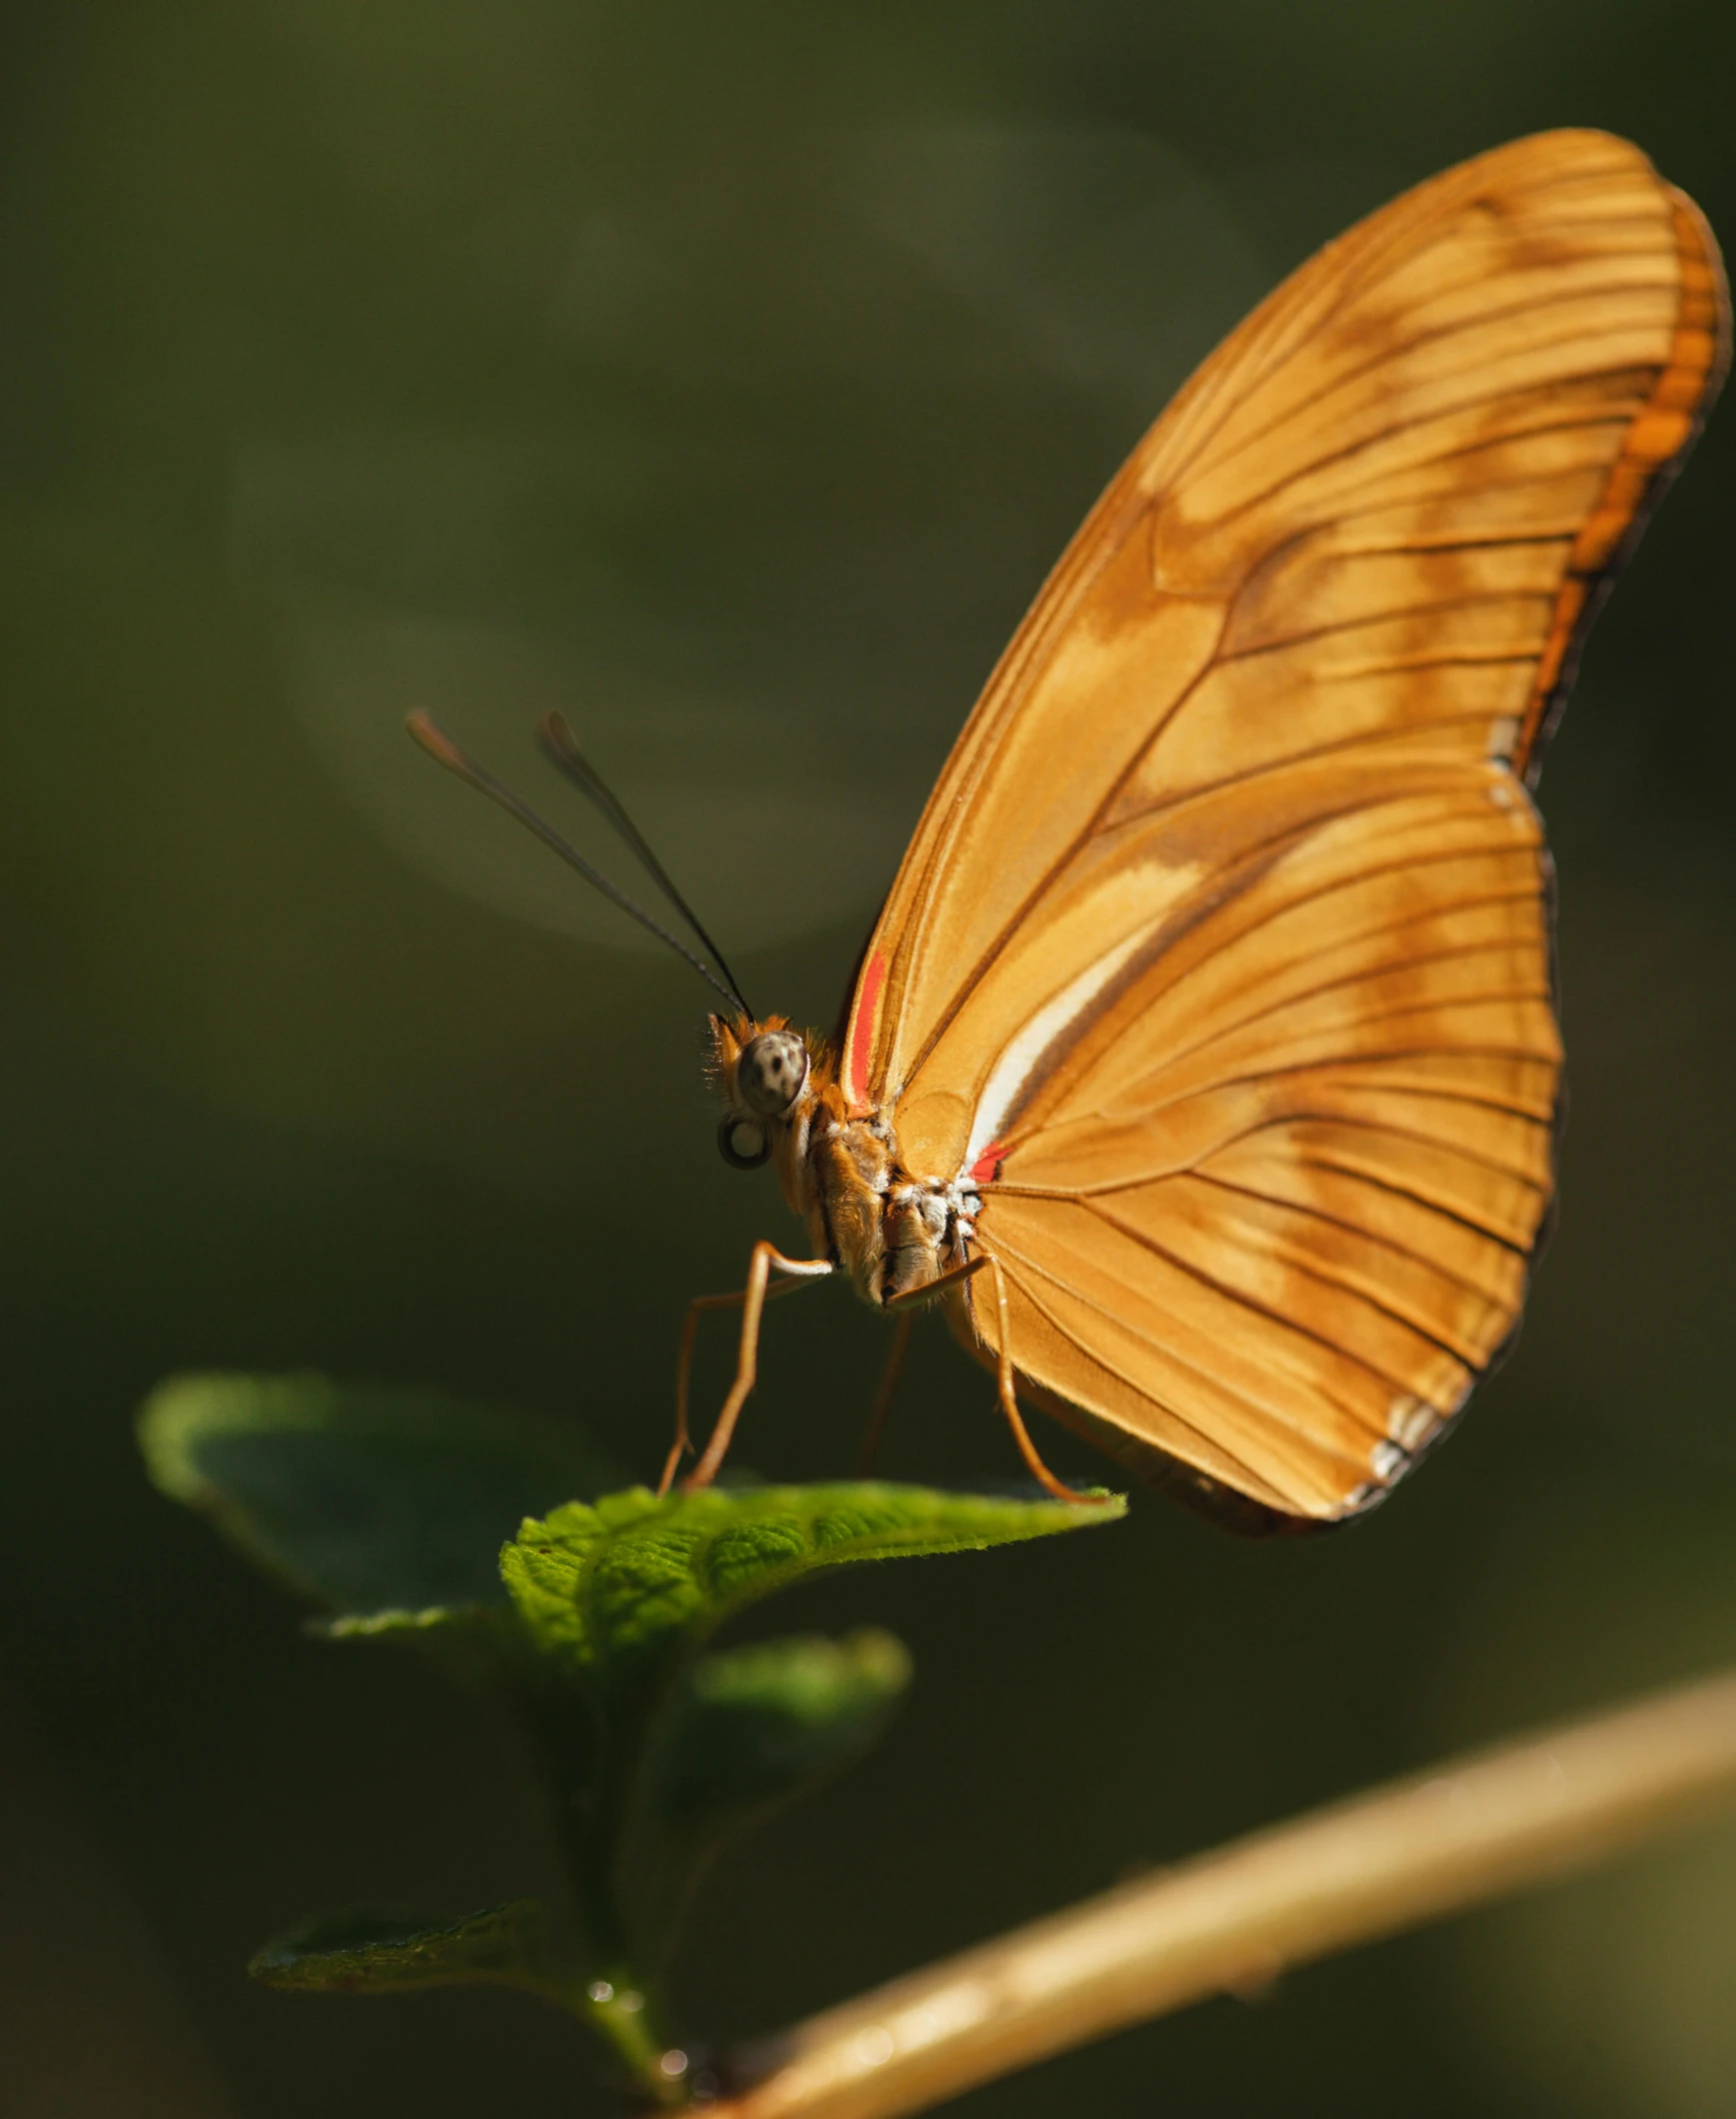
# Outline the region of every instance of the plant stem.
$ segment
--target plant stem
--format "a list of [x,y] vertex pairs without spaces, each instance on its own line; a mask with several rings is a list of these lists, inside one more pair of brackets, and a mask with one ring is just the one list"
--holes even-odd
[[583,1989],[550,1996],[561,2000],[608,2042],[638,2085],[656,2103],[668,2106],[686,2103],[685,2054],[679,2055],[683,2068],[673,2076],[664,2066],[665,2058],[678,2058],[664,2030],[655,2000],[633,1985],[631,1973],[618,1971],[616,1977],[587,1980]]
[[[583,1968],[539,1978],[534,1990],[577,2016],[605,2041],[642,2091],[656,2104],[671,2106],[687,2102],[686,2060],[669,2033],[664,1993],[622,1904],[616,1880],[626,1809],[647,1734],[645,1719],[618,1720],[613,1732],[588,1699],[568,1691],[527,1684],[505,1695],[507,1704],[516,1712],[544,1782],[583,1940]],[[672,2075],[669,2067],[678,2057],[683,2065]]]
[[1448,1763],[1242,1839],[922,1970],[821,2015],[738,2057],[736,2076],[753,2085],[709,2110],[708,2119],[895,2119],[1101,2035],[1218,1993],[1258,1990],[1284,1969],[1597,1862],[1679,1823],[1736,1801],[1736,1670],[1541,1735]]

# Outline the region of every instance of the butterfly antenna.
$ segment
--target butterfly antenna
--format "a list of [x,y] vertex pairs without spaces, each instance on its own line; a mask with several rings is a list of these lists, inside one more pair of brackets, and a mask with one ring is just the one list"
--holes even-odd
[[579,749],[569,725],[559,713],[550,712],[538,726],[538,738],[547,758],[586,796],[620,836],[708,952],[731,987],[739,989],[721,950],[698,919],[617,797]]
[[618,908],[659,939],[698,972],[734,1008],[751,1017],[752,1013],[720,957],[716,960],[726,979],[720,979],[711,967],[628,896],[520,798],[462,751],[421,709],[407,716],[407,732],[429,756],[503,808]]

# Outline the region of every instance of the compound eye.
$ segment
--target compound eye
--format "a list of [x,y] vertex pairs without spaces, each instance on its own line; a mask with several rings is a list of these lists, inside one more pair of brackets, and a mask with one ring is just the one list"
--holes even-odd
[[804,1041],[793,1032],[775,1031],[759,1034],[742,1050],[737,1068],[737,1087],[742,1099],[755,1114],[771,1117],[783,1116],[796,1101],[806,1081],[810,1060]]
[[[735,1169],[752,1169],[761,1166],[769,1159],[772,1150],[770,1141],[762,1130],[751,1121],[732,1114],[722,1119],[718,1131],[718,1143],[723,1158]],[[738,1146],[737,1137],[739,1132],[758,1144],[750,1151]]]

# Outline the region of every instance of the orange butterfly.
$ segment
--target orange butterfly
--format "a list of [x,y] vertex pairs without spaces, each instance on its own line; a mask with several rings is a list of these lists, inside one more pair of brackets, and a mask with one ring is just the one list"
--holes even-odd
[[[901,1313],[883,1405],[916,1307],[940,1301],[961,1340],[997,1373],[999,1402],[1033,1474],[1059,1493],[1022,1426],[1021,1393],[1128,1465],[1251,1529],[1346,1518],[1379,1500],[1442,1430],[1513,1333],[1550,1200],[1562,1057],[1551,997],[1550,864],[1528,789],[1596,602],[1716,391],[1726,361],[1727,307],[1716,246],[1699,212],[1624,141],[1581,130],[1528,138],[1452,169],[1368,218],[1297,271],[1204,364],[1136,449],[1066,551],[988,683],[940,776],[865,952],[839,1046],[750,1014],[727,967],[653,861],[652,868],[715,960],[734,1015],[712,1018],[727,1158],[774,1164],[813,1255],[756,1244],[745,1291],[696,1302],[682,1343],[680,1427],[666,1486],[686,1445],[687,1370],[702,1309],[744,1306],[738,1376],[690,1484],[715,1474],[750,1389],[766,1295],[842,1269],[869,1304]],[[557,725],[550,748],[648,861],[649,851]],[[512,801],[423,722],[418,733],[442,760]]]

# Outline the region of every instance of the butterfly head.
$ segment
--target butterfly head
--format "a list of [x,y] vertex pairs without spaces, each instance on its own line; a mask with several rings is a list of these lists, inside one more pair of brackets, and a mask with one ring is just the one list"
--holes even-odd
[[782,1018],[773,1017],[761,1024],[744,1017],[733,1022],[715,1015],[711,1020],[714,1044],[713,1071],[727,1107],[719,1132],[720,1151],[734,1167],[755,1167],[770,1158],[778,1131],[795,1118],[811,1092],[812,1055],[807,1041]]
[[810,1062],[806,1043],[791,1030],[767,1030],[756,1035],[741,1050],[737,1064],[737,1090],[742,1101],[755,1115],[776,1118],[788,1115],[806,1083]]

